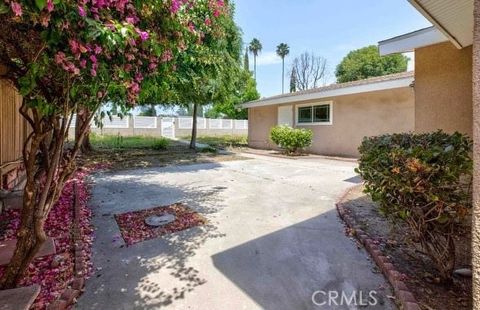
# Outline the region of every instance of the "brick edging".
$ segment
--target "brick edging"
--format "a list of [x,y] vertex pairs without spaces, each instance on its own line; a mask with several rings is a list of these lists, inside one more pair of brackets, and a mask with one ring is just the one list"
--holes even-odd
[[349,228],[354,230],[354,234],[357,239],[364,247],[369,254],[373,259],[393,288],[395,295],[402,306],[403,310],[419,310],[421,309],[413,294],[409,289],[401,278],[401,274],[395,267],[388,257],[384,255],[374,240],[370,238],[368,234],[362,230],[360,226],[355,224],[355,221],[343,205],[346,201],[346,199],[352,191],[364,185],[357,185],[352,187],[351,187],[344,192],[336,202],[336,207],[340,217]]
[[81,205],[79,201],[78,188],[77,183],[74,183],[74,197],[73,201],[74,217],[72,233],[74,245],[74,278],[71,287],[65,289],[60,296],[47,307],[48,310],[60,310],[67,309],[76,302],[76,298],[80,296],[84,290],[85,280],[84,270],[86,270],[86,255],[85,255],[82,238],[83,234],[80,223],[81,211]]

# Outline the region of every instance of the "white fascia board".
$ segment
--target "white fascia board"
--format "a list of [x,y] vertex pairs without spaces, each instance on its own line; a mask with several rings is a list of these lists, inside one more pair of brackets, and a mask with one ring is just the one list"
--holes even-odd
[[311,100],[321,99],[339,96],[355,94],[399,88],[408,87],[414,82],[414,76],[405,78],[387,81],[383,81],[379,82],[361,85],[335,89],[311,93],[295,95],[270,99],[268,98],[243,104],[242,108],[250,108],[273,105],[297,102]]
[[400,36],[382,41],[378,43],[379,47],[379,51],[381,56],[398,53],[410,52],[417,48],[423,47],[440,43],[448,41],[448,39],[441,31],[434,27],[430,27],[425,29],[420,30]]

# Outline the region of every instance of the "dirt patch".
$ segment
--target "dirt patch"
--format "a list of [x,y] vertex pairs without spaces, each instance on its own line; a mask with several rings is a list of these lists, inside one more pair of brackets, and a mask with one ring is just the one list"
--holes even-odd
[[[377,242],[382,251],[392,262],[398,271],[405,275],[405,282],[415,296],[422,308],[427,309],[472,309],[471,299],[472,285],[470,278],[459,277],[455,276],[452,284],[447,286],[440,284],[432,263],[428,257],[422,253],[418,245],[408,239],[407,234],[408,227],[403,223],[393,223],[385,218],[375,203],[366,195],[362,192],[363,188],[359,186],[350,191],[344,201],[343,206],[354,219],[357,224],[373,239]],[[471,268],[471,242],[470,227],[465,227],[456,235],[456,268]]]
[[112,170],[120,170],[136,168],[140,168],[159,167],[173,165],[218,162],[237,160],[243,160],[248,158],[240,156],[234,151],[213,153],[196,151],[189,149],[188,145],[179,142],[173,141],[166,150],[140,149],[123,149],[97,148],[90,153],[82,157],[83,164],[93,164],[100,163],[109,165]]
[[[116,220],[123,238],[126,244],[131,245],[143,241],[159,237],[165,234],[181,231],[193,227],[201,225],[206,223],[206,219],[199,214],[182,204],[178,203],[167,206],[162,206],[150,209],[129,212],[115,215]],[[159,227],[153,227],[146,224],[145,220],[149,217],[153,215],[159,216],[169,214],[174,216],[173,222],[167,224]]]

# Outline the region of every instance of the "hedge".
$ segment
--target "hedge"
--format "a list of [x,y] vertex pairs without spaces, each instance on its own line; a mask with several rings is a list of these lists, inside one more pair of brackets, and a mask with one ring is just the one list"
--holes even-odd
[[470,138],[459,133],[448,134],[441,131],[431,133],[419,134],[396,134],[365,138],[359,148],[361,155],[357,171],[365,181],[365,191],[379,204],[382,211],[393,220],[404,220],[410,228],[410,237],[419,243],[435,265],[441,278],[446,281],[450,281],[455,263],[455,251],[454,236],[458,226],[463,224],[472,207],[470,186],[472,178],[472,142]]

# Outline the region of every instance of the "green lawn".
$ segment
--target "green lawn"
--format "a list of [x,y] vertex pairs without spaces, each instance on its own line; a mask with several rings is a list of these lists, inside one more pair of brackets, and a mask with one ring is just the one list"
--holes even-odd
[[129,136],[105,135],[91,134],[90,138],[93,148],[114,149],[151,149],[162,150],[167,148],[170,143],[170,140],[162,137],[138,136]]
[[[222,135],[224,136],[201,136],[197,137],[197,142],[200,143],[207,144],[211,146],[216,148],[237,147],[246,147],[248,144],[247,136]],[[184,140],[190,140],[190,137],[185,137]]]

